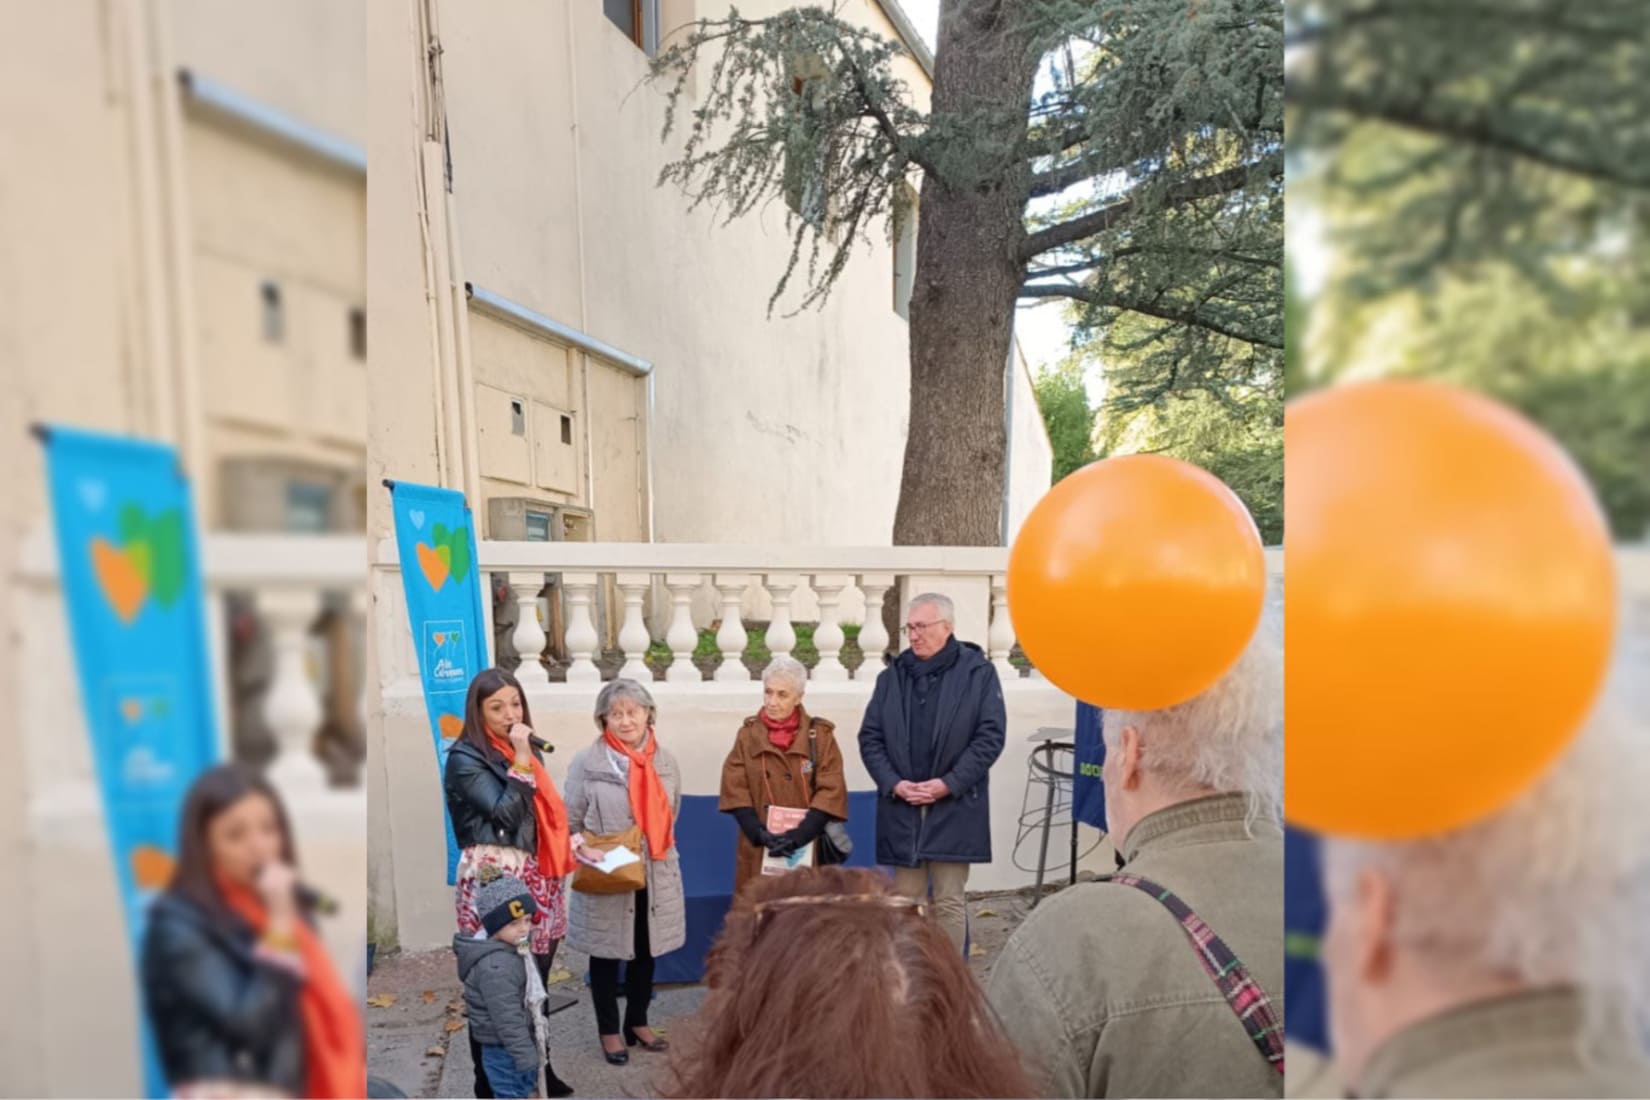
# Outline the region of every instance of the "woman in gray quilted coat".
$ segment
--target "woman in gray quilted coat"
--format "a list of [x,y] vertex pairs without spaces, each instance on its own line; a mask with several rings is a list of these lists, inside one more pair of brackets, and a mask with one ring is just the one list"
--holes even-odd
[[[647,886],[635,892],[590,895],[575,888],[570,897],[568,943],[573,949],[588,953],[592,996],[601,1044],[608,1063],[627,1064],[629,1046],[660,1053],[669,1047],[648,1028],[647,1015],[652,994],[655,958],[680,948],[687,938],[683,886],[674,829],[681,798],[680,768],[674,756],[658,744],[655,728],[656,708],[650,693],[638,682],[620,678],[606,684],[597,697],[594,718],[601,735],[571,760],[564,788],[570,828],[576,830],[575,852],[582,861],[598,862],[603,854],[585,845],[584,834],[613,835],[639,826]],[[625,963],[625,1010],[621,1026],[618,1006],[620,962]]]

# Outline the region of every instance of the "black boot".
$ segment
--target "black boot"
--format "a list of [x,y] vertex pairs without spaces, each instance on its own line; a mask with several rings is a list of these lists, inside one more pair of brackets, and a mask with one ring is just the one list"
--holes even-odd
[[544,1071],[544,1089],[543,1096],[549,1100],[559,1100],[573,1095],[574,1091],[573,1087],[560,1079],[555,1072],[553,1066],[547,1056]]

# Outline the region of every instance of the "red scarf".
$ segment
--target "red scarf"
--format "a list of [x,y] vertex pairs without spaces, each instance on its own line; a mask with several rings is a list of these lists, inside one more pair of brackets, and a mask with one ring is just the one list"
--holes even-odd
[[628,792],[633,817],[645,834],[651,856],[655,860],[663,859],[675,844],[670,800],[654,763],[657,750],[657,737],[650,732],[643,749],[631,749],[610,732],[606,732],[603,739],[610,748],[629,759]]
[[[536,856],[540,872],[547,877],[561,877],[572,873],[575,869],[567,815],[563,801],[541,760],[533,756],[532,770],[535,789],[533,809],[536,824],[537,844]],[[514,760],[514,746],[509,742],[488,731],[488,738],[493,747],[509,761]]]
[[[299,998],[299,1011],[304,1043],[306,1073],[305,1096],[311,1098],[357,1098],[366,1095],[366,1054],[363,1021],[357,1001],[344,984],[320,940],[308,923],[300,919],[295,924],[294,932],[305,975]],[[216,885],[226,905],[248,923],[255,933],[262,936],[268,927],[268,913],[261,899],[249,889],[219,878]]]
[[802,712],[798,706],[787,719],[777,722],[771,719],[764,710],[759,713],[760,720],[766,728],[770,743],[782,752],[787,752],[794,742],[800,727]]

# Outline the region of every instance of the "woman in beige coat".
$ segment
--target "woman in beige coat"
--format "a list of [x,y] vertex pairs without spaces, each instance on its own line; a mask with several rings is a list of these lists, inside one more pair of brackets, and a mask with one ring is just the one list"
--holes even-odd
[[[617,679],[604,686],[597,698],[594,717],[602,736],[571,760],[564,788],[570,828],[580,831],[573,839],[579,859],[598,862],[603,854],[585,845],[583,833],[611,835],[640,826],[647,885],[637,892],[595,895],[572,890],[567,941],[573,949],[588,953],[592,995],[601,1043],[608,1063],[627,1064],[629,1045],[656,1052],[668,1047],[646,1024],[656,958],[682,947],[686,938],[684,893],[674,828],[681,797],[680,769],[674,757],[656,742],[656,707],[648,690],[633,680]],[[625,1011],[621,1028],[618,1004],[620,962],[626,963]]]

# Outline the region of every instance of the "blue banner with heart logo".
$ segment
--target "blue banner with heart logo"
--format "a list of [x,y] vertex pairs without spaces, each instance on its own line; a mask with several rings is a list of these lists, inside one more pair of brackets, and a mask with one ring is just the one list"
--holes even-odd
[[[461,492],[403,482],[390,482],[395,530],[408,612],[436,754],[438,774],[444,773],[448,751],[462,731],[465,700],[470,681],[490,664],[483,628],[482,590],[476,559],[476,541],[471,513]],[[447,848],[447,882],[455,883],[459,853],[443,800]]]
[[[148,903],[169,884],[176,853],[179,815],[187,789],[199,773],[216,762],[219,753],[198,544],[190,488],[172,448],[145,441],[53,427],[42,432],[61,581],[96,774],[134,961],[139,957]],[[169,1095],[146,1023],[142,1041],[147,1096]]]
[[1106,827],[1104,790],[1101,775],[1104,758],[1104,746],[1101,729],[1101,709],[1090,704],[1079,701],[1076,705],[1074,740],[1073,815],[1076,820],[1104,831]]

